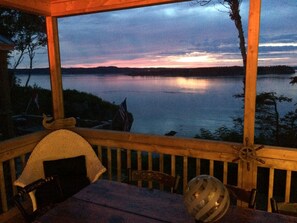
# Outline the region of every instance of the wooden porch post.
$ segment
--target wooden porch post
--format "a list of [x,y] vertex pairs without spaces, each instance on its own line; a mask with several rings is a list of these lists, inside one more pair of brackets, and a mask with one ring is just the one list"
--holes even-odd
[[46,19],[47,32],[48,44],[48,53],[50,73],[51,83],[52,96],[53,110],[53,115],[54,119],[63,119],[64,117],[64,112],[63,93],[62,78],[61,69],[60,52],[59,48],[58,29],[57,18],[55,17],[47,16]]
[[[257,72],[258,62],[258,47],[259,43],[260,23],[261,0],[250,0],[249,16],[248,29],[248,35],[247,58],[245,87],[244,122],[244,137],[243,142],[244,146],[253,146],[254,142],[255,115],[256,91]],[[245,188],[249,189],[256,186],[256,175],[257,167],[255,163],[253,162],[250,163],[250,169],[248,170],[246,163],[241,162],[240,166],[242,169],[242,173],[239,177],[239,185]]]

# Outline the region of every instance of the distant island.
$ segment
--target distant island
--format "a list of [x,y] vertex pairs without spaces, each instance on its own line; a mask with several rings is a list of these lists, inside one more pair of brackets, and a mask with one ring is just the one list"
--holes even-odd
[[[107,67],[81,68],[62,68],[62,75],[88,74],[109,75],[114,74],[118,74],[134,76],[178,76],[187,77],[210,76],[238,76],[243,75],[243,67],[239,66],[223,67],[213,67],[191,68],[121,68],[113,66]],[[273,74],[295,74],[295,68],[293,67],[282,65],[277,66],[258,66],[258,75]],[[40,75],[44,74],[49,76],[49,68],[36,68],[31,70],[32,75],[36,74]],[[27,74],[31,71],[29,69],[17,69],[13,72],[17,75],[20,74]]]

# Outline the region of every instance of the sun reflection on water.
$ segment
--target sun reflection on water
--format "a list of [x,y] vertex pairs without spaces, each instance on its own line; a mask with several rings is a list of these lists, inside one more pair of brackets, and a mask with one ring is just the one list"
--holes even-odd
[[182,77],[178,77],[177,79],[176,77],[176,86],[178,86],[180,88],[184,89],[188,91],[196,91],[205,92],[210,86],[209,80],[205,79],[187,78]]

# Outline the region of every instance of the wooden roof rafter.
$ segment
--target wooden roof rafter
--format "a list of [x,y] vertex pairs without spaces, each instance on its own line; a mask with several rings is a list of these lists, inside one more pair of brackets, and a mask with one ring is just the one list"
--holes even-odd
[[1,0],[0,5],[2,7],[12,8],[31,13],[46,16],[60,17],[78,15],[98,12],[116,10],[147,6],[154,5],[187,1],[189,0],[21,0]]
[[30,13],[35,14],[46,16],[50,16],[51,14],[51,0],[7,0],[1,0],[0,2],[0,6],[3,7],[15,9],[23,11]]
[[120,0],[84,0],[86,1],[78,0],[71,0],[73,1],[65,0],[51,0],[51,15],[56,17],[67,16],[92,13],[106,11],[116,10],[147,6],[161,4],[181,2],[186,0],[124,0],[126,1]]

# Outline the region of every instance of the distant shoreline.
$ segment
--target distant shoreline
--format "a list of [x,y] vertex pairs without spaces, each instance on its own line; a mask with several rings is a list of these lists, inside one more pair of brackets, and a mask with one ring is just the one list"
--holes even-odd
[[[112,66],[110,67],[105,67],[83,68],[62,68],[62,74],[65,75],[87,74],[110,75],[114,75],[118,74],[134,76],[171,76],[175,77],[177,76],[188,77],[211,76],[243,76],[243,67],[238,66],[224,67],[214,67],[192,68],[121,68]],[[258,75],[275,74],[295,74],[295,68],[293,67],[282,65],[277,66],[262,66],[258,67]],[[49,68],[34,68],[31,72],[32,75],[49,75]],[[30,69],[16,69],[15,72],[16,75],[23,74],[29,74]]]

